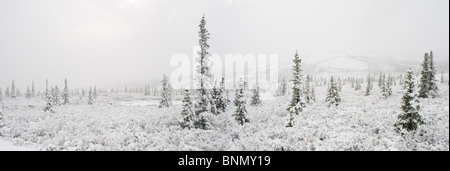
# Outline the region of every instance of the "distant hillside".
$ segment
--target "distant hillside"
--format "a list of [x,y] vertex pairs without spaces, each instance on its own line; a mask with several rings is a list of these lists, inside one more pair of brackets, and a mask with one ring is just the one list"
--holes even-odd
[[[330,55],[326,56],[309,57],[304,60],[305,62],[303,65],[305,71],[310,73],[337,72],[373,72],[377,73],[382,72],[403,72],[411,66],[414,68],[420,67],[421,61],[416,60],[416,61],[409,60],[407,61],[400,61],[390,60],[376,59],[365,57],[360,56],[338,55]],[[436,61],[435,64],[439,73],[440,71],[449,72],[449,66],[448,62],[444,62]],[[281,66],[281,70],[289,69],[292,66],[286,65]]]
[[[404,73],[411,65],[415,71],[419,72],[421,68],[421,59],[413,60],[395,60],[377,59],[366,57],[360,56],[338,55],[319,55],[321,56],[304,57],[302,66],[305,73],[317,75],[327,75],[331,74],[335,75],[350,74],[348,73],[357,74],[370,73],[375,74],[379,74],[380,72],[389,73]],[[280,78],[289,77],[291,76],[291,70],[292,64],[289,63],[285,64],[281,64],[279,71]],[[449,62],[436,61],[435,64],[439,74],[440,72],[449,73]]]

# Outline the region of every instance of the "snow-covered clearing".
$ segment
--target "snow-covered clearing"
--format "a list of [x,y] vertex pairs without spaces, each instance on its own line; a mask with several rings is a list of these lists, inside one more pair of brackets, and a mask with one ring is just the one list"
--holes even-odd
[[[156,97],[145,97],[137,95],[123,95],[119,98],[115,95],[101,94],[92,106],[87,105],[86,97],[78,101],[78,97],[71,97],[72,104],[55,108],[56,113],[46,113],[42,110],[45,104],[44,100],[40,98],[29,99],[19,98],[14,100],[4,99],[3,114],[4,112],[3,126],[0,130],[0,150],[27,150],[31,147],[36,150],[195,150],[328,150],[449,150],[449,88],[447,84],[439,84],[441,98],[422,100],[421,114],[427,124],[420,127],[427,132],[421,137],[416,137],[414,143],[407,141],[394,131],[394,124],[400,111],[402,88],[394,85],[394,95],[386,99],[381,99],[380,89],[375,85],[371,96],[364,96],[364,89],[356,91],[348,84],[343,87],[341,96],[344,102],[338,107],[328,108],[324,101],[327,87],[316,87],[317,102],[308,106],[301,114],[295,118],[295,125],[291,128],[285,128],[288,118],[286,109],[289,103],[290,96],[278,97],[270,97],[263,93],[263,105],[259,107],[246,106],[249,112],[247,116],[252,122],[242,126],[238,125],[232,116],[234,110],[233,106],[228,108],[228,112],[210,117],[212,130],[182,130],[177,122],[180,115],[181,105],[178,99],[171,108],[163,109],[158,108],[155,102]],[[247,103],[252,93],[248,92]],[[16,146],[27,146],[22,148]]]

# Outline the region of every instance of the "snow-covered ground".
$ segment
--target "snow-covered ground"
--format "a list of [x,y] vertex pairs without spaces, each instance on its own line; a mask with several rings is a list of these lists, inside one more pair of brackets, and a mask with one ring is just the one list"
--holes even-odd
[[16,146],[12,144],[9,142],[3,141],[5,140],[0,139],[0,151],[32,151],[32,148],[22,147]]
[[[449,150],[449,88],[447,84],[439,84],[441,98],[427,99],[421,101],[422,108],[420,113],[427,124],[420,127],[426,131],[422,137],[416,137],[414,141],[405,139],[395,132],[394,124],[400,111],[402,88],[394,85],[394,95],[385,100],[381,99],[380,89],[375,85],[371,96],[364,96],[365,84],[362,85],[362,90],[356,91],[348,83],[343,88],[341,96],[344,102],[338,107],[328,108],[324,101],[327,87],[316,87],[317,102],[310,105],[296,118],[294,128],[285,128],[289,117],[286,110],[291,96],[275,97],[262,93],[263,105],[259,107],[247,106],[250,123],[241,126],[237,124],[232,116],[234,110],[233,106],[225,113],[210,117],[211,130],[182,130],[177,123],[181,109],[181,104],[178,99],[171,108],[165,109],[158,108],[154,97],[146,97],[135,95],[122,96],[102,94],[94,101],[95,105],[89,106],[86,98],[79,100],[77,96],[72,98],[72,104],[55,108],[56,113],[43,113],[44,100],[40,98],[30,99],[20,98],[13,100],[4,98],[4,112],[3,126],[0,130],[0,150],[164,150],[298,150]],[[17,146],[26,146],[22,148]]]

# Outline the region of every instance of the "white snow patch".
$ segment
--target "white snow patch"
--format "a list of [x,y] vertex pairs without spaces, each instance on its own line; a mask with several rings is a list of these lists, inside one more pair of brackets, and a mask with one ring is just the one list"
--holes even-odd
[[260,95],[260,99],[264,101],[268,101],[275,100],[275,96],[273,96],[271,92],[267,92],[265,93],[261,93]]
[[[149,101],[122,101],[117,104],[119,104],[125,106],[142,106],[140,107],[147,106],[158,106],[160,102],[161,101],[156,100],[153,100]],[[172,105],[180,105],[183,103],[180,101],[172,101]]]
[[0,151],[34,151],[31,148],[23,147],[16,146],[9,142],[5,141],[1,139],[0,140]]

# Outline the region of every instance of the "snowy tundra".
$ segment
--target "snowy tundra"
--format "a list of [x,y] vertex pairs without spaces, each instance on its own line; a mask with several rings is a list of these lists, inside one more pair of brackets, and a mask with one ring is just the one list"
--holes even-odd
[[[287,109],[289,104],[290,95],[275,97],[268,93],[262,93],[263,105],[258,107],[247,106],[248,112],[247,117],[251,122],[240,126],[232,116],[235,110],[232,104],[225,113],[210,116],[211,130],[194,129],[190,130],[181,128],[178,123],[181,109],[181,96],[174,97],[174,104],[169,108],[158,108],[158,97],[147,97],[136,94],[102,94],[94,101],[94,105],[87,105],[87,98],[71,97],[71,104],[54,107],[55,113],[44,112],[45,100],[39,97],[30,99],[22,97],[15,99],[4,98],[2,111],[3,115],[0,125],[0,150],[48,150],[52,151],[69,150],[111,150],[118,151],[127,150],[170,151],[174,150],[217,151],[242,150],[247,151],[264,150],[321,151],[325,150],[338,151],[373,151],[424,150],[449,151],[449,84],[439,84],[439,91],[440,97],[433,99],[421,99],[421,109],[420,113],[426,123],[418,128],[426,132],[421,136],[409,137],[403,137],[395,131],[394,125],[400,112],[401,98],[403,91],[402,87],[398,85],[393,87],[393,95],[385,100],[381,98],[381,90],[375,85],[371,96],[365,96],[364,88],[356,91],[347,83],[343,88],[341,93],[342,103],[337,107],[327,107],[325,101],[327,86],[316,87],[316,102],[307,106],[301,114],[295,117],[294,126],[287,129],[288,115]],[[249,91],[246,98],[250,101],[251,92]]]

